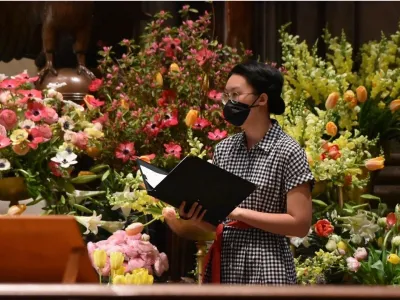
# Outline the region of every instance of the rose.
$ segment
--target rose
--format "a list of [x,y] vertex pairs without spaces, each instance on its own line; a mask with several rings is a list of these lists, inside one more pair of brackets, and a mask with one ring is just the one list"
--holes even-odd
[[334,228],[330,222],[328,220],[325,219],[317,221],[314,227],[314,229],[317,235],[323,237],[327,237],[332,233],[333,233]]
[[365,248],[363,247],[359,247],[354,253],[354,258],[355,258],[359,261],[365,260],[367,258],[368,254]]
[[4,126],[7,130],[10,130],[14,128],[17,123],[18,122],[16,113],[14,111],[7,109],[6,109],[0,112],[0,124]]
[[348,257],[346,260],[348,269],[353,272],[357,272],[361,265],[359,261],[353,257]]

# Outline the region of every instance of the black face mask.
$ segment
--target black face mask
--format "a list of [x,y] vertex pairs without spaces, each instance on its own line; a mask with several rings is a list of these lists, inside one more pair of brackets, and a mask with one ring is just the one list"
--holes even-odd
[[225,120],[235,126],[242,126],[248,117],[250,112],[250,109],[259,106],[254,104],[258,99],[258,98],[250,105],[239,102],[235,103],[229,100],[225,106],[224,107],[223,112]]

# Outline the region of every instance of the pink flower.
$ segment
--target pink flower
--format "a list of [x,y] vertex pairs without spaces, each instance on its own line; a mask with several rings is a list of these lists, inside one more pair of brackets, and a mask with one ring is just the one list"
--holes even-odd
[[214,57],[214,52],[209,50],[205,48],[204,48],[200,50],[199,50],[196,55],[196,59],[199,65],[202,66],[208,61]]
[[348,257],[346,260],[348,269],[353,272],[357,272],[361,265],[360,263],[356,258],[352,257]]
[[14,111],[7,109],[0,111],[0,125],[4,126],[7,130],[10,130],[14,128],[17,123],[18,122],[16,113]]
[[65,132],[63,138],[66,143],[70,143],[75,144],[75,143],[77,139],[76,135],[78,135],[75,132],[68,130],[66,131]]
[[159,115],[155,115],[157,116],[154,116],[153,121],[149,122],[145,125],[144,132],[150,137],[156,137],[158,134],[160,130],[160,125],[161,125],[159,121]]
[[215,140],[214,141],[220,140],[226,138],[227,135],[227,131],[223,130],[224,131],[219,131],[221,130],[217,129],[213,132],[209,132],[208,134],[208,138],[211,140]]
[[212,124],[206,119],[202,118],[198,118],[192,128],[194,129],[198,129],[199,130],[203,129],[208,126]]
[[74,143],[78,148],[83,150],[86,149],[88,142],[88,136],[85,132],[79,131],[81,132],[76,133],[76,139]]
[[5,136],[1,135],[0,136],[0,149],[4,148],[10,145],[11,144],[11,140]]
[[42,98],[42,92],[38,90],[34,89],[30,89],[32,90],[19,90],[18,93],[24,96],[19,102],[20,103],[27,103],[29,99],[34,98]]
[[10,105],[14,104],[12,102],[13,99],[11,94],[10,91],[7,91],[0,93],[0,102],[5,105]]
[[167,272],[169,268],[169,264],[168,259],[165,253],[160,253],[156,260],[154,264],[154,269],[157,276],[161,276],[166,270]]
[[130,272],[136,269],[143,268],[145,266],[145,262],[142,258],[138,257],[136,258],[131,258],[128,263],[128,272]]
[[103,125],[104,124],[107,122],[108,122],[109,118],[108,113],[105,113],[104,115],[92,121],[92,123],[99,123]]
[[215,101],[221,101],[222,95],[222,93],[220,92],[215,91],[217,90],[210,90],[208,94],[208,98]]
[[46,113],[45,107],[43,104],[36,102],[30,102],[32,103],[28,103],[28,111],[25,112],[25,117],[35,122],[37,122],[46,117],[47,116]]
[[50,171],[54,176],[58,177],[62,177],[63,173],[62,172],[62,167],[61,169],[60,164],[52,161],[51,160],[48,164],[48,166],[50,170]]
[[28,82],[26,81],[31,82],[35,82],[38,78],[38,76],[30,77],[26,70],[25,71],[15,76],[14,78],[22,82],[23,83]]
[[88,86],[90,92],[95,92],[99,90],[102,84],[103,83],[101,79],[94,79],[89,86],[89,88]]
[[117,148],[115,152],[115,156],[123,161],[124,163],[128,161],[129,160],[133,160],[136,158],[135,153],[134,143],[133,142],[130,142],[126,143],[121,143]]
[[172,113],[166,112],[162,121],[161,122],[161,128],[171,127],[177,125],[178,123],[178,111],[176,110],[175,109]]
[[172,39],[171,37],[166,37],[162,39],[162,43],[163,47],[162,46],[161,50],[165,51],[165,56],[168,57],[174,57],[177,50],[178,51],[182,51],[182,50],[179,46],[181,42],[180,40],[176,38]]
[[10,89],[12,90],[18,88],[23,82],[21,80],[17,79],[6,79],[1,82],[0,83],[0,88],[5,89]]
[[92,110],[99,107],[103,106],[106,103],[103,101],[101,101],[95,98],[94,96],[90,95],[86,95],[84,98],[84,100],[89,110]]
[[53,134],[51,129],[49,125],[45,124],[32,128],[30,131],[30,134],[34,137],[41,137],[46,141],[50,140]]
[[43,118],[46,123],[51,124],[56,123],[58,120],[58,115],[56,111],[52,108],[50,107],[46,107],[44,108],[45,114],[44,118]]
[[7,132],[5,127],[2,125],[0,125],[0,136],[7,136]]
[[168,143],[170,144],[164,144],[166,154],[168,155],[166,156],[171,156],[171,155],[177,158],[178,159],[180,159],[182,149],[180,145],[172,142]]
[[360,248],[360,246],[354,253],[354,258],[355,258],[359,261],[365,260],[367,258],[368,254],[365,248],[364,247]]

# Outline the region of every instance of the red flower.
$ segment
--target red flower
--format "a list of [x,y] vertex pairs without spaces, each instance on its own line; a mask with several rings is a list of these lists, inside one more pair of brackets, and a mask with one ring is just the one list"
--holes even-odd
[[105,113],[104,115],[92,121],[93,124],[98,123],[102,124],[102,125],[106,123],[107,121],[108,123],[109,118],[108,113]]
[[85,102],[89,110],[92,110],[96,108],[100,107],[106,103],[97,99],[94,96],[90,95],[86,95],[84,98],[84,102]]
[[11,144],[11,140],[8,138],[4,136],[0,136],[0,149],[4,148],[10,145]]
[[32,90],[19,90],[18,93],[24,96],[20,101],[19,99],[19,103],[27,103],[29,99],[34,98],[42,98],[42,92],[38,90],[34,89],[30,89]]
[[123,161],[124,163],[128,161],[129,160],[133,160],[136,158],[135,155],[134,143],[133,142],[130,142],[126,143],[121,143],[117,148],[115,152],[115,156]]
[[341,155],[340,150],[339,152],[339,147],[337,145],[333,145],[328,148],[328,155],[331,159],[335,160],[338,159]]
[[209,60],[213,58],[214,54],[214,52],[209,50],[205,48],[204,48],[199,51],[198,51],[196,55],[196,59],[199,65],[202,66]]
[[178,111],[176,110],[175,109],[172,113],[166,112],[162,121],[161,122],[161,128],[163,128],[175,126],[178,124]]
[[49,125],[45,124],[33,128],[30,130],[30,134],[34,137],[41,137],[45,140],[43,141],[48,141],[51,139],[52,135],[52,131]]
[[30,102],[32,103],[28,103],[28,111],[25,112],[25,117],[35,122],[37,122],[41,120],[43,118],[47,117],[45,107],[43,104],[36,102]]
[[208,98],[215,101],[221,101],[222,95],[222,93],[220,92],[215,91],[217,90],[210,90],[208,94]]
[[181,42],[178,38],[171,39],[173,38],[170,37],[166,37],[162,39],[162,43],[163,47],[159,49],[165,51],[165,56],[168,57],[174,57],[176,51],[182,51],[182,50],[179,46]]
[[323,237],[327,237],[332,233],[333,233],[334,228],[330,222],[328,220],[324,219],[317,221],[317,222],[314,229],[317,235]]
[[167,105],[169,103],[173,103],[176,98],[176,92],[172,90],[163,90],[161,97],[158,101],[158,105],[161,106]]
[[208,126],[211,125],[209,121],[206,119],[202,118],[198,118],[192,128],[194,129],[198,129],[199,130],[203,129]]
[[395,213],[392,212],[387,215],[386,220],[388,227],[393,227],[396,223],[397,221]]
[[5,89],[15,89],[19,87],[19,86],[24,83],[20,80],[16,79],[6,79],[1,82],[0,83],[0,88]]
[[171,156],[171,155],[177,158],[178,159],[180,159],[182,149],[180,145],[172,142],[168,143],[170,144],[164,144],[166,155],[167,156]]
[[90,92],[95,92],[99,90],[102,84],[103,83],[101,79],[94,79],[91,83],[88,88]]
[[223,130],[224,131],[220,131],[219,129],[217,129],[213,132],[209,132],[208,134],[208,138],[215,141],[223,139],[227,136],[227,131]]
[[48,166],[52,174],[57,177],[62,177],[62,170],[58,163],[51,161],[48,164]]

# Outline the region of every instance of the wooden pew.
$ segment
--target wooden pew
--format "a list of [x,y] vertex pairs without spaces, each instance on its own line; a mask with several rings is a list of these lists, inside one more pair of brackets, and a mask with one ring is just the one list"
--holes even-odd
[[77,284],[71,285],[55,284],[51,285],[45,284],[0,284],[0,299],[105,299],[114,299],[116,298],[142,300],[158,299],[169,300],[185,300],[212,299],[216,300],[249,299],[276,299],[283,300],[312,299],[316,300],[327,299],[349,300],[364,299],[372,300],[385,299],[400,299],[400,288],[378,286],[374,287],[368,286],[302,286],[278,287],[256,286],[209,286],[160,284],[149,286],[122,286],[88,285]]

